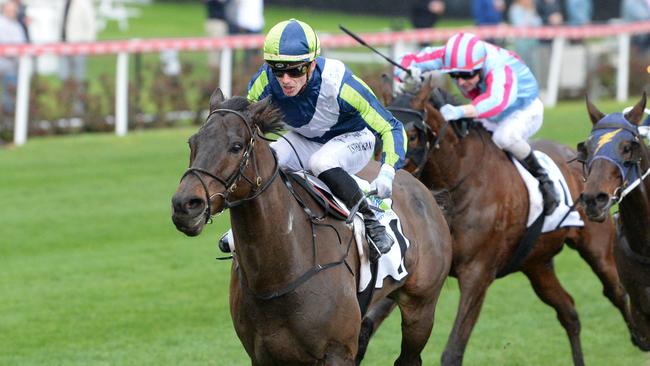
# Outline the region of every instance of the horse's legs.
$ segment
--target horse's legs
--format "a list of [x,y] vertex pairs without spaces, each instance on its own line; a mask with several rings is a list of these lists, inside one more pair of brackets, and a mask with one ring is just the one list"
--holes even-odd
[[356,359],[357,365],[360,364],[364,357],[371,337],[396,306],[395,302],[389,298],[383,298],[370,308],[366,314],[362,322],[359,337],[359,342],[358,353]]
[[575,249],[597,275],[603,285],[603,294],[618,308],[626,322],[629,323],[625,309],[626,305],[626,293],[620,281],[616,267],[613,254],[613,249],[615,238],[614,230],[609,221],[602,223],[597,223],[585,220],[585,227],[581,229],[575,229],[576,235],[570,235],[567,241],[570,246]]
[[552,266],[552,262],[549,262],[536,264],[525,268],[524,272],[529,279],[536,293],[541,300],[556,310],[557,318],[565,329],[570,341],[574,365],[579,366],[584,366],[584,362],[580,339],[580,335],[581,325],[575,308],[573,299],[564,289],[561,285],[556,275]]
[[421,353],[425,346],[430,336],[433,326],[435,307],[441,287],[438,287],[434,294],[426,297],[400,294],[397,300],[402,318],[401,327],[402,334],[401,353],[393,365],[413,365],[418,366],[422,364]]
[[355,362],[353,358],[349,354],[347,347],[340,345],[333,345],[331,344],[328,348],[325,355],[324,359],[318,361],[316,365],[323,366],[354,366]]
[[457,313],[453,328],[442,356],[441,363],[443,366],[450,365],[462,365],[464,352],[468,342],[470,335],[477,320],[488,288],[494,278],[483,270],[476,268],[471,268],[461,269],[457,268],[458,277],[460,292],[460,299]]

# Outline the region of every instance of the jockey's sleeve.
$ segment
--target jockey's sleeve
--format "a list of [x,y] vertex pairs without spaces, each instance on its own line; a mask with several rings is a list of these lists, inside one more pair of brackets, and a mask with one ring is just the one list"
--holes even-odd
[[267,89],[269,82],[268,74],[265,66],[262,66],[253,77],[250,81],[248,85],[247,99],[253,102],[258,101],[262,99],[269,93]]
[[358,114],[373,131],[380,136],[383,144],[382,162],[390,165],[398,169],[403,166],[404,162],[407,145],[406,133],[401,122],[396,119],[392,114],[385,109],[368,86],[359,78],[353,75],[342,84],[339,95],[339,103],[342,112],[347,111]]
[[[442,63],[445,51],[444,47],[427,47],[416,53],[405,53],[398,61],[398,63],[405,68],[417,67],[424,72],[438,70],[442,68]],[[397,77],[402,71],[400,68],[394,67],[394,76]]]
[[517,77],[512,68],[508,64],[501,67],[495,68],[489,71],[485,77],[485,91],[472,100],[472,104],[476,107],[478,114],[478,118],[486,118],[495,117],[505,110],[510,106],[515,103],[518,93],[518,86]]

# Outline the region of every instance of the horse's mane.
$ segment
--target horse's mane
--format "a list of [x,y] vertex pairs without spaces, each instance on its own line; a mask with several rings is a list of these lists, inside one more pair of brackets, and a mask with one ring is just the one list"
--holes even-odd
[[253,103],[245,97],[241,96],[233,96],[233,97],[225,100],[219,104],[218,108],[229,109],[242,112],[249,117],[251,122],[256,126],[264,133],[280,133],[284,128],[283,115],[279,108],[270,102],[270,99],[266,98],[258,102]]

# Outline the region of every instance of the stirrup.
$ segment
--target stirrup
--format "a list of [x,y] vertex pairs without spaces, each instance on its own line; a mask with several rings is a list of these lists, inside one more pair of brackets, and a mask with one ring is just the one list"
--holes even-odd
[[234,240],[232,232],[232,230],[231,229],[222,235],[218,242],[218,248],[224,253],[230,253],[234,251]]
[[394,243],[394,239],[387,233],[386,229],[382,225],[383,234],[375,234],[378,235],[384,236],[384,240],[388,245],[380,247],[377,244],[370,234],[370,230],[366,226],[366,237],[368,244],[369,254],[368,256],[371,262],[375,262],[384,254],[388,253],[392,247]]

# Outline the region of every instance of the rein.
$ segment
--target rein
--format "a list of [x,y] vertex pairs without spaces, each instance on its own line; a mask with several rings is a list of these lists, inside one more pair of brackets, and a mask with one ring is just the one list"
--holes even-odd
[[[224,206],[220,212],[226,209],[238,206],[257,197],[265,191],[279,174],[279,164],[274,152],[274,171],[270,178],[263,184],[254,154],[254,146],[257,137],[260,137],[259,128],[253,130],[250,125],[248,118],[240,112],[232,109],[216,109],[211,111],[206,120],[212,115],[218,112],[232,113],[238,116],[244,123],[248,130],[251,137],[248,145],[239,163],[238,169],[225,179],[220,178],[204,169],[196,167],[192,167],[188,168],[181,178],[181,182],[187,176],[191,174],[197,178],[201,184],[204,190],[207,204],[204,213],[206,223],[210,223],[212,215],[211,210],[211,200],[216,196],[221,196],[225,202]],[[253,188],[253,194],[237,201],[229,201],[228,197],[237,189],[237,185],[243,177]],[[202,177],[203,174],[223,185],[225,189],[223,192],[218,192],[211,195],[209,192],[208,186]],[[252,157],[255,174],[255,178],[252,180],[245,175],[244,171],[248,165]]]
[[[270,178],[263,184],[253,150],[257,137],[270,141],[259,133],[258,127],[253,130],[247,117],[239,111],[228,109],[215,109],[207,116],[208,120],[212,114],[219,112],[231,113],[237,115],[244,123],[248,130],[251,137],[248,145],[238,165],[238,169],[225,179],[219,177],[202,168],[190,167],[183,175],[180,181],[190,174],[196,177],[202,185],[205,193],[207,204],[204,212],[206,223],[211,222],[211,200],[216,196],[221,196],[225,202],[223,210],[235,207],[256,198],[269,188],[279,174],[285,185],[309,217],[312,233],[313,262],[316,263],[317,251],[316,243],[315,226],[320,225],[328,226],[334,229],[341,244],[341,237],[332,225],[320,223],[326,216],[320,217],[315,216],[298,195],[285,174],[280,171],[276,153],[271,149],[274,162],[274,171]],[[297,278],[279,290],[262,293],[256,293],[246,284],[241,279],[241,273],[239,281],[243,288],[260,300],[270,300],[284,295],[293,291],[318,273],[345,263],[349,271],[353,274],[352,270],[345,260],[348,256],[354,236],[352,235],[345,251],[338,261],[322,264],[316,264]],[[228,197],[236,190],[239,182],[243,177],[253,188],[253,194],[249,196],[236,201],[229,201]],[[224,192],[218,192],[210,195],[208,185],[201,176],[206,176],[222,184],[225,188]],[[252,159],[256,178],[251,179],[245,175],[244,171]],[[239,272],[241,267],[237,267]]]
[[321,272],[345,263],[350,272],[354,277],[354,273],[349,264],[345,261],[349,254],[354,235],[351,235],[345,251],[338,260],[324,264],[316,263],[317,259],[317,252],[315,228],[318,225],[329,227],[333,229],[336,233],[339,241],[339,246],[341,243],[341,238],[337,230],[333,225],[320,222],[324,220],[325,216],[318,216],[314,215],[294,189],[287,175],[280,171],[280,175],[285,185],[307,215],[311,224],[312,236],[312,260],[315,264],[308,270],[279,290],[257,293],[250,288],[247,284],[240,280],[242,287],[256,298],[260,300],[271,300],[282,296],[295,290],[311,278]]
[[[614,203],[619,204],[623,199],[626,196],[640,185],[650,173],[650,167],[641,175],[641,159],[634,161],[624,161],[623,164],[633,164],[633,168],[627,170],[622,179],[622,184],[616,188],[612,194],[609,194],[609,201],[607,207],[611,207]],[[580,149],[585,149],[585,143],[583,142],[578,145],[579,155],[575,160],[579,161],[582,165],[583,169],[583,180],[586,181],[591,169],[591,165],[596,158],[607,160],[619,168],[623,174],[624,168],[616,160],[608,156],[600,156],[592,157],[591,162],[587,158],[586,151],[583,151],[584,156],[580,158]],[[640,144],[644,144],[643,140],[637,127],[614,123],[598,123],[592,128],[592,132],[601,129],[622,129],[632,134],[635,141],[640,142]],[[632,171],[636,172],[638,178],[631,182],[629,182],[628,178]]]

